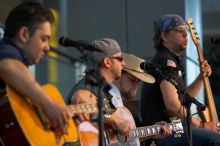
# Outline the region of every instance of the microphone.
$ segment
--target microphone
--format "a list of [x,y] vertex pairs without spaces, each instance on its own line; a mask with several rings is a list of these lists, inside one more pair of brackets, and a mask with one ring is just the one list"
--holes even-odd
[[60,36],[59,43],[59,44],[65,47],[77,47],[75,48],[80,49],[80,51],[84,50],[91,51],[102,52],[100,49],[85,41],[81,40],[75,41],[67,37],[62,36],[61,38]]
[[[186,95],[185,99],[186,97],[186,100],[188,100],[188,102],[190,102],[194,103],[197,107],[198,110],[200,111],[204,111],[206,108],[206,106],[198,101],[195,97],[190,96],[189,93],[184,94]],[[187,104],[185,103],[183,102],[183,104]],[[187,102],[187,101],[184,101],[186,102]]]
[[213,36],[211,39],[211,43],[215,44],[219,44],[220,42],[220,37]]

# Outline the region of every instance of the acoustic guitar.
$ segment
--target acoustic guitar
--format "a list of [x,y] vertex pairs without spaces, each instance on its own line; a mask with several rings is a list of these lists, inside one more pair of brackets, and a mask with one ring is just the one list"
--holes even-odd
[[[56,141],[55,134],[51,129],[48,120],[40,108],[32,104],[28,97],[24,97],[17,92],[8,86],[7,91],[7,97],[2,98],[0,101],[0,141],[0,145],[7,146],[16,146],[14,145],[24,146],[28,145],[35,146],[68,146],[73,145],[78,139],[78,132],[75,124],[71,118],[69,121],[68,134],[61,137],[61,142],[58,144]],[[66,106],[69,115],[72,117],[77,113],[87,112],[88,113],[97,113],[98,110],[96,102],[91,104],[86,104],[70,105]],[[62,96],[56,87],[50,84],[42,86],[43,90],[56,102],[61,105],[65,105],[65,103]],[[108,112],[112,111],[109,107],[111,106],[106,102],[103,103],[103,110],[106,109],[106,110],[110,109]]]
[[[161,130],[161,126],[160,125],[156,125],[136,128],[135,124],[134,123],[133,118],[129,110],[124,107],[119,107],[121,108],[117,108],[117,110],[113,113],[121,117],[131,123],[133,127],[128,136],[121,135],[121,134],[108,125],[105,125],[105,130],[104,135],[105,139],[104,140],[106,144],[106,145],[111,146],[125,144],[127,145],[138,146],[140,145],[139,138],[149,137],[160,134]],[[79,130],[78,128],[79,133],[80,141],[81,146],[98,146],[98,131],[97,127],[90,123],[86,122],[81,125],[79,125]],[[181,133],[185,133],[183,131],[183,127],[180,119],[177,119],[173,118],[172,120],[171,118],[171,123],[164,125],[169,128],[175,133],[174,136],[176,137],[181,136]]]
[[[213,121],[218,123],[219,121],[216,109],[212,92],[210,84],[209,79],[208,77],[203,76],[203,80],[206,94],[207,107],[205,111],[199,111],[200,116],[202,120],[202,121],[207,122]],[[199,62],[202,62],[204,59],[202,51],[202,48],[199,42],[198,33],[197,33],[193,24],[192,18],[190,18],[187,20],[187,24],[189,27],[191,36],[194,43],[197,49],[198,56],[199,58]]]

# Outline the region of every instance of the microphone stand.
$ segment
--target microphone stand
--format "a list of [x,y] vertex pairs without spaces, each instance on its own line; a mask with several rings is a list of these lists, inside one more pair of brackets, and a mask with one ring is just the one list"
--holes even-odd
[[156,73],[157,73],[162,77],[174,85],[177,90],[177,92],[181,93],[184,97],[182,102],[180,103],[186,108],[187,112],[186,121],[187,129],[187,133],[189,140],[189,146],[192,146],[192,129],[191,125],[192,119],[191,111],[190,106],[191,108],[191,103],[194,103],[198,108],[199,109],[202,111],[204,111],[206,107],[206,106],[201,103],[195,99],[195,97],[190,96],[188,92],[184,89],[186,88],[182,89],[181,89],[175,81],[162,73],[161,69],[160,69],[157,67],[155,67],[155,69]]
[[104,92],[108,93],[111,87],[110,86],[105,80],[97,69],[91,69],[87,71],[86,72],[86,79],[89,84],[94,88],[95,87],[98,99],[97,105],[98,107],[98,117],[99,135],[99,146],[104,146],[104,129],[103,107],[103,101],[105,96],[106,98],[106,94]]
[[103,113],[103,103],[104,97],[106,97],[105,93],[104,95],[104,91],[105,91],[109,92],[110,88],[110,87],[107,83],[103,78],[100,78],[99,82],[98,80],[98,84],[97,86],[99,90],[98,91],[98,103],[99,115],[98,119],[99,131],[99,146],[104,146],[104,124],[103,120],[104,122]]

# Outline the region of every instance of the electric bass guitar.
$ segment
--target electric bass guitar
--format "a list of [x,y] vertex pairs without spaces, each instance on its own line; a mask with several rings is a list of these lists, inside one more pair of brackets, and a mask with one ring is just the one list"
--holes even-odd
[[[44,114],[40,108],[32,104],[29,98],[24,97],[17,92],[8,86],[7,91],[7,97],[2,98],[0,101],[0,141],[0,145],[7,146],[21,145],[24,146],[28,145],[35,146],[69,146],[78,140],[78,132],[74,122],[70,117],[69,123],[68,134],[61,137],[61,142],[57,144],[55,134],[50,127],[49,121]],[[84,104],[70,105],[66,106],[62,96],[56,87],[50,84],[42,86],[43,90],[56,102],[61,105],[64,105],[67,109],[69,116],[72,117],[77,113],[84,113],[82,112],[91,113],[97,113],[98,109],[97,107],[97,103],[88,104]],[[106,110],[108,112],[112,112],[109,104],[108,104],[106,100],[103,104],[103,110]]]
[[[212,121],[218,123],[219,121],[218,116],[215,105],[213,96],[212,91],[209,80],[209,78],[203,75],[203,79],[205,91],[206,95],[207,107],[205,111],[198,111],[203,122],[208,122]],[[198,56],[199,58],[199,62],[201,62],[205,59],[204,58],[202,51],[202,48],[198,40],[198,33],[196,31],[195,26],[194,28],[192,18],[189,18],[187,21],[192,39],[197,49]]]

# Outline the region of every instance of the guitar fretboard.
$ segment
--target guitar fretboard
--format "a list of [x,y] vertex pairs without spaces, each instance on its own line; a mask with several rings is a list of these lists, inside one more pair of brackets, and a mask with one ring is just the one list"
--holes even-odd
[[[160,133],[161,132],[161,128],[163,128],[159,125],[152,125],[154,126],[139,127],[135,129],[132,129],[129,135],[129,139],[133,139],[138,138],[145,137],[153,135],[156,135]],[[165,126],[169,128],[173,131],[178,132],[179,130],[179,133],[183,133],[183,130],[182,123],[180,122],[176,123],[175,122],[175,126],[173,123],[166,124]]]
[[[68,113],[70,117],[73,117],[77,112],[77,114],[84,113],[98,113],[98,110],[97,103],[84,103],[80,104],[76,104],[67,106]],[[103,103],[103,105],[102,110],[107,113],[113,113],[114,110],[110,108],[110,106],[108,102],[109,101],[104,100]]]
[[88,113],[96,113],[98,112],[97,103],[91,103],[89,104],[81,104],[69,105],[67,108],[69,114],[72,118],[76,113],[85,113],[83,112]]

